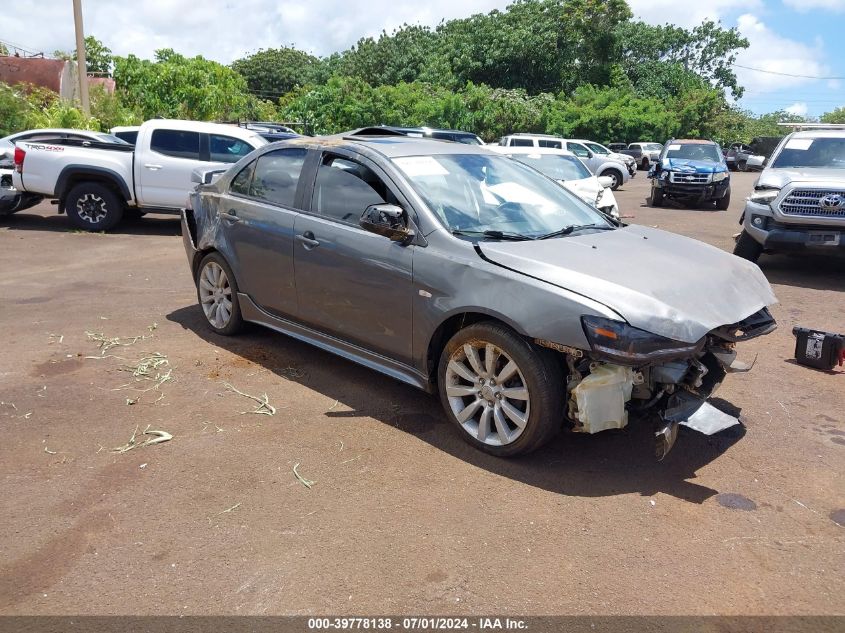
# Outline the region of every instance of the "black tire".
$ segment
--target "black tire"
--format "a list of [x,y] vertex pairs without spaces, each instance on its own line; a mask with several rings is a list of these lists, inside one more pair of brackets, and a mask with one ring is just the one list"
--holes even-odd
[[747,171],[747,161],[740,161],[737,163],[737,167],[738,171],[743,172]]
[[[244,325],[237,296],[238,288],[233,272],[224,258],[217,252],[212,252],[205,256],[198,267],[196,280],[198,302],[205,318],[206,325],[215,333],[226,336],[234,335],[241,331]],[[223,318],[221,313],[221,321],[214,321],[219,314],[214,310],[219,301],[214,300],[211,305],[203,302],[208,296],[204,283],[213,280],[213,277],[205,277],[204,274],[207,268],[210,275],[214,265],[220,268],[226,276],[226,280],[230,293],[231,308],[227,310],[229,314],[228,319]],[[220,284],[221,294],[225,292]]]
[[622,185],[624,177],[622,172],[616,169],[610,168],[601,172],[600,176],[605,176],[613,178],[613,183],[610,188],[615,191]]
[[650,167],[650,163],[648,158],[644,156],[640,164],[640,169],[644,171],[647,171]]
[[715,208],[718,210],[726,210],[729,208],[731,197],[731,191],[729,187],[725,194],[722,198],[716,199],[715,204]]
[[664,196],[662,190],[656,186],[652,185],[649,201],[650,206],[655,207],[663,207]]
[[126,204],[108,187],[96,182],[86,182],[75,185],[68,194],[65,200],[65,209],[68,217],[75,226],[81,229],[91,231],[106,231],[115,227],[122,219]]
[[[565,385],[561,369],[549,350],[537,347],[500,323],[488,321],[474,324],[459,331],[450,339],[442,353],[438,367],[438,386],[442,405],[447,416],[455,426],[463,439],[480,450],[499,457],[507,457],[529,453],[547,443],[562,426],[565,396]],[[484,345],[486,366],[486,343],[492,344],[502,355],[497,358],[491,376],[496,379],[501,375],[509,357],[517,366],[519,370],[502,384],[489,383],[493,389],[513,389],[514,382],[528,393],[528,400],[499,398],[499,393],[486,404],[481,395],[451,396],[447,395],[447,386],[478,389],[480,394],[484,388],[478,383],[467,380],[465,385],[455,384],[447,385],[447,374],[453,354],[461,355],[466,343]],[[497,436],[490,441],[501,441],[501,434],[496,429],[495,419],[498,415],[515,434],[518,428],[505,413],[504,405],[524,400],[526,408],[518,413],[527,413],[527,418],[515,440],[499,445],[491,445],[471,435],[458,419],[452,408],[452,400],[457,407],[473,405],[473,397],[481,403],[475,409],[479,414],[476,430],[480,426],[485,407],[490,409],[489,422],[491,433]],[[469,419],[468,424],[475,423],[474,419]]]
[[734,249],[733,254],[749,261],[756,263],[763,251],[763,246],[756,241],[744,229],[738,238]]

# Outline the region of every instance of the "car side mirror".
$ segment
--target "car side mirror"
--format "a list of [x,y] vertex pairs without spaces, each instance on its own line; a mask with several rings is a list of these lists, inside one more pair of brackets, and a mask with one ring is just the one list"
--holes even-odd
[[361,217],[359,223],[362,228],[370,232],[387,237],[392,241],[406,242],[414,236],[414,231],[409,227],[406,213],[400,206],[392,204],[375,204],[367,207]]
[[588,151],[586,155],[588,159],[592,159],[594,157],[594,153],[592,151]]
[[206,185],[211,184],[221,175],[226,172],[226,168],[209,169],[207,168],[197,168],[191,172],[191,183]]

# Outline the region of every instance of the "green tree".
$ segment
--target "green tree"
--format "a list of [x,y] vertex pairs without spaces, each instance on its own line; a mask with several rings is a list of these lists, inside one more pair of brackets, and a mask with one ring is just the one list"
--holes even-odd
[[296,87],[311,83],[319,62],[317,58],[295,48],[283,47],[282,48],[261,50],[251,55],[232,62],[232,68],[244,78],[250,92],[263,99],[277,99]]
[[820,117],[820,121],[824,123],[837,124],[845,124],[845,106],[839,107],[831,111],[824,114]]
[[141,114],[144,119],[159,117],[205,120],[229,120],[248,116],[249,109],[253,102],[248,93],[245,79],[230,68],[200,56],[187,58],[170,49],[156,50],[155,61],[140,59],[133,55],[115,58],[114,77],[119,95],[125,105]]
[[732,67],[738,53],[750,44],[735,28],[725,29],[709,19],[691,30],[671,25],[650,25],[643,22],[624,22],[618,28],[618,35],[621,48],[621,59],[624,68],[638,92],[650,96],[677,96],[685,91],[696,88],[704,88],[705,84],[729,91],[737,98],[743,93]]
[[[112,55],[112,51],[99,40],[93,36],[84,37],[86,56],[86,64],[87,72],[110,76],[112,69],[114,58]],[[54,58],[66,61],[75,61],[77,58],[77,51],[75,48],[73,52],[69,52],[58,50],[54,51],[53,56]]]

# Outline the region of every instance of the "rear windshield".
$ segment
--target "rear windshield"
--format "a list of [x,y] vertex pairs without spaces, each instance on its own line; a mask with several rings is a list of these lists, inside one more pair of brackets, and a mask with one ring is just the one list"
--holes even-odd
[[711,144],[688,144],[670,143],[665,157],[672,159],[685,159],[718,163],[722,161],[722,156],[715,145]]
[[103,134],[97,134],[98,139],[104,142],[111,143],[124,144],[128,144],[126,141],[116,136],[109,134],[101,133]]
[[810,139],[795,138],[788,140],[772,164],[773,168],[814,168],[845,169],[845,138],[822,138]]

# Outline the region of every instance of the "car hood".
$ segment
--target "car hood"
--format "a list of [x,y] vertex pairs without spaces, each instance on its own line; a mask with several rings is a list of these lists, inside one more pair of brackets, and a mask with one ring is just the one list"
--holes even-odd
[[816,183],[845,186],[845,169],[803,168],[799,169],[767,168],[760,175],[757,186],[767,186],[781,188],[788,184],[793,182]]
[[625,163],[634,160],[630,155],[617,153],[618,152],[611,152],[605,157],[607,158]]
[[736,323],[764,307],[777,302],[769,283],[756,265],[702,242],[660,230],[634,225],[611,231],[599,231],[540,241],[508,242],[480,242],[480,251],[491,262],[582,295],[605,305],[623,317],[632,326],[676,340],[694,342],[716,327]]
[[727,170],[726,166],[708,161],[701,161],[689,159],[675,158],[667,158],[662,163],[663,169],[682,172],[697,173],[715,173]]
[[563,180],[559,181],[563,186],[592,204],[596,201],[599,191],[603,188],[600,184],[595,176],[589,177],[590,178]]

